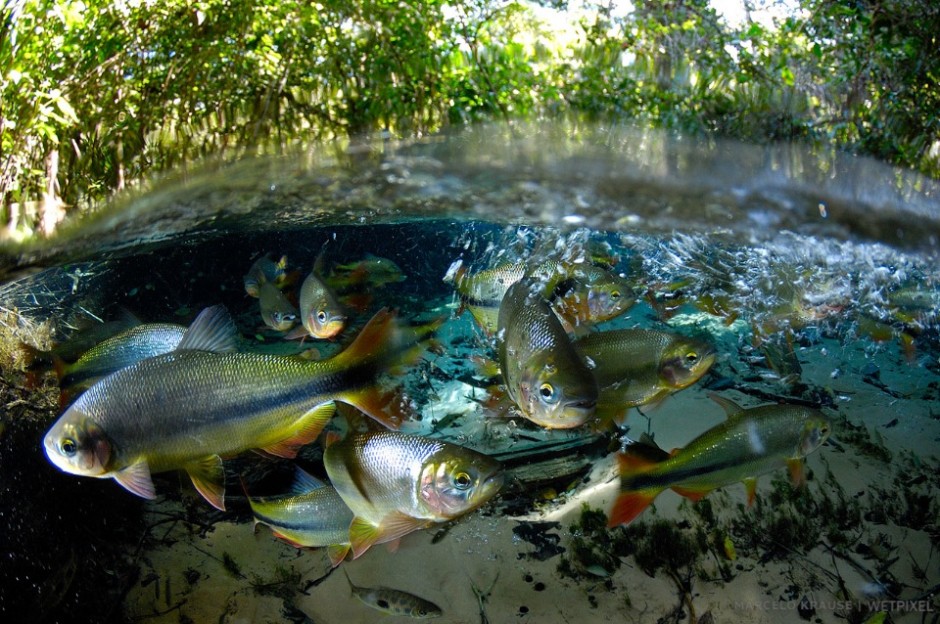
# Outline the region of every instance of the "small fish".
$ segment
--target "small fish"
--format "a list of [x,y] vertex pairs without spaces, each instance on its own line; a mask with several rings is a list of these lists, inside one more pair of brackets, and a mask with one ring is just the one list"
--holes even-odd
[[583,326],[589,327],[595,324],[615,318],[630,309],[636,302],[631,285],[627,280],[609,270],[590,264],[578,264],[569,270],[565,278],[555,285],[550,299],[554,310],[562,321],[567,331],[576,331]]
[[442,613],[441,609],[433,603],[415,595],[403,591],[381,587],[373,588],[360,587],[355,585],[344,570],[353,595],[369,607],[394,616],[404,616],[421,619],[426,619],[440,617]]
[[582,357],[576,351],[558,319],[541,295],[541,286],[535,278],[528,277],[510,286],[499,309],[497,338],[499,363],[508,395],[519,408],[525,418],[545,428],[571,428],[579,426],[594,417],[598,395],[598,383]]
[[703,433],[683,448],[667,453],[648,442],[639,442],[631,445],[618,456],[620,467],[620,494],[611,512],[609,523],[611,527],[631,522],[651,503],[662,490],[670,488],[695,502],[714,489],[740,481],[745,482],[749,505],[754,501],[757,476],[788,465],[793,482],[799,486],[804,482],[803,459],[822,445],[831,434],[831,425],[822,413],[809,407],[786,404],[772,404],[745,409],[731,401],[711,392],[710,397],[725,409],[728,415],[727,420]]
[[264,281],[260,284],[259,301],[262,319],[267,326],[277,331],[286,332],[293,328],[299,318],[297,310],[277,287],[270,282]]
[[73,398],[107,375],[144,359],[173,351],[181,341],[187,328],[180,325],[164,323],[140,324],[96,345],[71,364],[66,363],[57,357],[53,358],[61,392],[60,405],[64,406]]
[[328,359],[311,361],[296,357],[256,353],[235,353],[235,327],[223,306],[202,311],[174,352],[144,360],[111,374],[92,386],[58,419],[43,439],[47,456],[54,465],[70,474],[113,479],[130,491],[147,499],[156,497],[150,473],[186,469],[198,491],[215,507],[225,509],[222,457],[260,448],[273,455],[292,458],[301,446],[314,440],[334,413],[333,401],[348,402],[388,427],[397,427],[404,418],[406,406],[397,391],[379,388],[378,376],[414,362],[424,350],[412,328],[400,326],[386,309],[376,314],[347,349]]
[[624,329],[590,334],[574,341],[574,348],[592,369],[600,389],[597,410],[598,419],[603,422],[621,421],[631,407],[660,402],[670,394],[692,385],[706,373],[715,361],[715,349],[703,341],[661,331],[637,329]]
[[624,312],[635,303],[630,283],[609,270],[589,263],[550,260],[535,264],[523,262],[507,264],[470,274],[462,264],[444,279],[453,282],[461,301],[461,309],[468,308],[477,322],[489,335],[497,332],[499,307],[509,287],[525,277],[531,277],[541,284],[543,296],[548,300],[568,331],[583,325],[589,325],[611,319]]
[[287,256],[282,256],[280,260],[275,263],[270,254],[265,254],[253,263],[247,274],[243,278],[244,287],[248,295],[255,298],[260,298],[260,292],[261,284],[266,282],[277,287],[281,287],[286,279]]
[[[332,291],[321,278],[323,262],[322,252],[318,257],[311,273],[307,276],[302,284],[300,292],[300,313],[303,327],[309,335],[319,339],[332,339],[345,328],[347,320],[347,316],[344,308]],[[291,338],[301,337],[303,333],[298,331],[287,336]]]
[[275,536],[299,548],[311,548],[326,547],[331,562],[334,567],[341,563],[350,550],[349,537],[349,527],[354,515],[333,487],[318,480],[298,467],[290,492],[284,495],[268,497],[247,497],[256,521],[269,526]]
[[381,287],[391,283],[398,283],[404,281],[406,277],[399,266],[392,260],[367,253],[364,258],[356,262],[338,265],[333,270],[328,280],[331,287],[339,290],[365,284],[375,288]]
[[349,529],[349,537],[355,559],[373,545],[389,542],[436,522],[451,520],[480,506],[494,496],[503,484],[502,466],[498,461],[472,450],[430,438],[387,431],[351,435],[327,447],[323,460],[330,481],[355,515]]

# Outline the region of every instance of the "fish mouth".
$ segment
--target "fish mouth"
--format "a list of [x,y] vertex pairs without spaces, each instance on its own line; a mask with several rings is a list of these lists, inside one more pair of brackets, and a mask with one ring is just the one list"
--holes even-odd
[[567,401],[564,405],[565,411],[584,412],[592,412],[596,410],[597,400],[595,399],[578,399]]
[[505,483],[506,479],[505,474],[500,471],[489,476],[482,482],[480,490],[481,495],[480,500],[481,503],[487,501],[500,491]]

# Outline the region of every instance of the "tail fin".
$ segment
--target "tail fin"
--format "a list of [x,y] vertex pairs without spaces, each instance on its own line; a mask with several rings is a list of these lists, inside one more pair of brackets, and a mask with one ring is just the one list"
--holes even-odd
[[394,313],[382,308],[365,326],[347,349],[335,356],[334,361],[343,370],[366,370],[371,378],[339,399],[359,409],[388,428],[397,429],[411,412],[411,404],[396,390],[382,390],[379,377],[384,374],[398,374],[406,367],[415,363],[424,351],[428,342],[433,336],[434,323],[412,328],[397,323]]
[[633,453],[628,446],[627,451],[618,455],[618,459],[620,475],[620,494],[615,502],[610,514],[608,526],[613,527],[623,524],[628,524],[641,514],[653,501],[663,488],[659,487],[646,488],[635,490],[630,489],[631,482],[635,476],[650,470],[657,463],[647,457],[648,453]]

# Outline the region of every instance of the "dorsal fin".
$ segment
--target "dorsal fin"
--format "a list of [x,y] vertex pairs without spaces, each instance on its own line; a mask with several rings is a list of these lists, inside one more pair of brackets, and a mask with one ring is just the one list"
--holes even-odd
[[179,344],[176,350],[195,350],[210,351],[219,353],[234,352],[237,347],[236,339],[237,331],[235,324],[227,310],[223,305],[216,305],[205,309],[199,314],[187,330]]
[[724,409],[729,419],[734,418],[743,413],[745,409],[730,399],[723,397],[713,392],[709,392],[707,396]]
[[290,489],[291,493],[298,495],[306,494],[325,486],[326,484],[309,473],[298,467],[295,472],[295,477]]

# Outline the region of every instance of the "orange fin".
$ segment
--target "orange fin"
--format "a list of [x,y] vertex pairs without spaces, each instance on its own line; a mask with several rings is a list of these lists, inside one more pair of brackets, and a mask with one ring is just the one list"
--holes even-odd
[[359,391],[345,394],[340,400],[345,402],[360,410],[376,421],[389,429],[397,430],[403,422],[409,418],[408,400],[398,392],[384,392],[376,388],[366,388]]
[[114,478],[118,483],[131,492],[141,497],[151,500],[156,498],[155,489],[151,477],[149,466],[145,459],[133,464],[114,474]]
[[299,549],[307,547],[305,545],[301,544],[277,530],[272,528],[272,535],[276,538],[294,547]]
[[349,531],[353,560],[359,557],[378,541],[380,535],[380,531],[378,527],[356,516],[353,520],[350,526]]
[[[633,491],[624,489],[624,482],[634,475],[647,471],[657,463],[649,457],[651,449],[642,443],[627,446],[627,452],[617,454],[621,484],[621,492],[613,506],[608,523],[609,527],[630,523],[648,507],[662,489],[642,490]],[[658,448],[656,450],[662,453]]]
[[715,488],[699,489],[687,488],[679,486],[673,486],[671,489],[680,495],[693,501],[694,502],[698,502]]
[[350,551],[350,544],[334,544],[327,547],[327,554],[331,562],[331,566],[334,568],[344,561]]
[[207,457],[200,461],[187,465],[185,469],[197,490],[212,506],[222,511],[225,511],[224,499],[225,491],[223,462],[217,454]]
[[609,515],[608,527],[614,527],[623,524],[629,524],[647,508],[657,496],[658,492],[630,492],[622,493],[617,499]]
[[748,477],[743,480],[745,487],[747,495],[747,505],[748,507],[752,506],[756,497],[756,491],[757,481],[756,477]]
[[318,406],[303,415],[298,421],[299,427],[292,436],[286,439],[265,447],[261,450],[279,457],[291,459],[295,457],[302,446],[315,441],[334,414],[336,409],[333,401]]
[[375,544],[386,543],[396,540],[409,533],[427,526],[431,522],[425,519],[415,518],[397,511],[391,513],[384,518],[378,527],[358,517],[354,519],[350,527],[350,537],[354,560]]
[[804,468],[804,462],[802,458],[791,458],[786,460],[791,480],[795,487],[801,487],[806,485],[806,478]]

